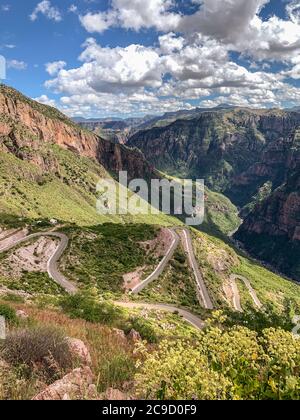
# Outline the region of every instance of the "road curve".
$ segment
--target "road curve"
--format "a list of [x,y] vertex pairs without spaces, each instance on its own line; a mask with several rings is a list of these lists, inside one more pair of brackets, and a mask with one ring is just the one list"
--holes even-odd
[[197,286],[201,300],[205,309],[209,309],[210,310],[214,309],[213,305],[208,292],[206,285],[205,285],[203,277],[201,273],[195,256],[191,235],[189,230],[183,227],[184,243],[184,248],[188,254],[189,260],[190,265],[194,273],[195,279],[196,277]]
[[242,312],[243,312],[240,295],[237,285],[237,280],[241,280],[246,286],[249,291],[250,295],[253,300],[254,303],[260,310],[263,306],[259,299],[249,280],[243,276],[234,274],[233,273],[230,277],[231,286],[233,294],[233,301],[234,307],[237,311]]
[[204,328],[205,324],[200,318],[190,312],[186,310],[181,309],[171,305],[165,304],[150,304],[144,303],[124,302],[114,302],[115,305],[118,306],[129,309],[138,308],[152,310],[158,310],[167,312],[172,313],[177,313],[187,322],[196,328],[196,329],[201,330]]
[[69,239],[65,234],[58,232],[42,232],[38,233],[35,233],[18,240],[6,247],[1,250],[1,252],[5,252],[23,243],[33,239],[45,236],[50,237],[59,238],[60,242],[57,248],[54,253],[49,260],[47,264],[47,269],[48,275],[66,291],[70,294],[74,294],[78,290],[76,286],[65,278],[59,271],[57,265],[59,260],[68,246]]
[[167,265],[173,256],[176,249],[179,243],[179,238],[177,234],[174,230],[169,229],[172,235],[173,239],[171,245],[166,254],[152,274],[149,276],[143,281],[131,290],[133,294],[138,294],[143,290],[152,282],[157,279],[158,279],[165,269]]

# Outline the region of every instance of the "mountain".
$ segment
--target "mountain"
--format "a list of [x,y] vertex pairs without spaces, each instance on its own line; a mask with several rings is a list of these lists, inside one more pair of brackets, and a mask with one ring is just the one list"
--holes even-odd
[[[149,180],[159,176],[152,165],[148,163],[141,152],[106,140],[82,128],[55,109],[35,102],[10,87],[0,85],[0,213],[4,214],[20,215],[30,218],[54,218],[79,224],[94,224],[110,221],[136,220],[141,222],[162,224],[177,223],[168,216],[139,215],[123,217],[115,216],[100,216],[96,211],[96,185],[99,179],[115,176],[122,170],[128,171],[129,179],[135,178]],[[238,225],[237,210],[228,199],[207,190],[207,215],[205,224],[206,230],[212,230],[219,233],[226,233],[232,230]]]
[[[0,94],[0,212],[32,218],[54,217],[61,220],[73,221],[80,224],[89,224],[103,221],[96,211],[96,185],[99,179],[114,176],[121,170],[127,170],[130,178],[151,178],[153,173],[153,166],[147,162],[141,152],[129,149],[124,146],[112,143],[80,127],[61,113],[55,109],[35,102],[10,87],[1,84]],[[103,220],[114,220],[107,217]]]
[[201,113],[197,118],[177,120],[168,125],[138,132],[131,137],[127,144],[139,148],[150,162],[162,171],[175,176],[199,178],[204,179],[208,187],[216,191],[225,193],[233,202],[241,207],[249,203],[253,195],[268,181],[272,182],[273,189],[281,185],[290,167],[295,165],[299,157],[299,152],[294,152],[294,130],[300,123],[300,114],[293,112],[287,112],[279,110],[222,109]]
[[247,216],[238,232],[235,236],[237,240],[241,241],[249,252],[256,257],[271,264],[282,272],[300,281],[300,161],[298,166],[290,172],[286,182],[277,189],[268,197],[256,206],[252,212]]

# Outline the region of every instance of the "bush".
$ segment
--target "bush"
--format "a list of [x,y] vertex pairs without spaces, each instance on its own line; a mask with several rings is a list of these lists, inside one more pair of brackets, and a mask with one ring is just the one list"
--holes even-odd
[[23,297],[16,294],[11,293],[7,293],[2,299],[5,301],[15,303],[24,303],[25,301],[25,299]]
[[158,342],[158,338],[154,329],[152,326],[141,318],[136,317],[130,320],[128,326],[126,327],[124,332],[128,334],[132,329],[133,329],[139,333],[142,339],[147,341],[150,343],[156,343]]
[[14,325],[18,324],[18,320],[15,309],[14,309],[8,305],[4,304],[0,304],[0,316],[3,316],[8,323]]
[[64,312],[73,318],[78,318],[83,319],[89,322],[96,323],[101,323],[109,325],[113,325],[115,322],[121,318],[123,314],[121,309],[108,302],[99,302],[99,298],[90,292],[81,292],[74,295],[65,297],[60,300],[60,304]]
[[300,380],[299,376],[300,356],[300,342],[291,333],[278,329],[272,328],[264,330],[261,337],[255,332],[243,327],[234,327],[227,330],[211,326],[207,331],[201,333],[201,337],[197,343],[179,340],[175,344],[164,340],[155,352],[150,352],[145,348],[141,349],[141,360],[138,365],[139,371],[135,379],[139,398],[163,399],[238,400],[300,400]]
[[33,373],[42,374],[46,381],[50,382],[60,377],[63,372],[72,367],[72,356],[66,339],[62,332],[56,328],[50,327],[37,327],[30,329],[16,330],[8,335],[1,348],[1,355],[3,359],[15,367],[25,366],[26,374],[30,377]]

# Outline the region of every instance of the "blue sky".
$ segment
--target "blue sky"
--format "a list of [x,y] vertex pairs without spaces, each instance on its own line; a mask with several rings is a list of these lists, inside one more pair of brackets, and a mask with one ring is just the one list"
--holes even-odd
[[194,106],[210,107],[225,102],[235,105],[258,107],[279,107],[300,106],[300,5],[298,0],[146,0],[59,0],[0,0],[0,53],[7,60],[7,77],[5,82],[40,102],[56,106],[69,115],[89,117],[119,116],[123,117],[161,113]]

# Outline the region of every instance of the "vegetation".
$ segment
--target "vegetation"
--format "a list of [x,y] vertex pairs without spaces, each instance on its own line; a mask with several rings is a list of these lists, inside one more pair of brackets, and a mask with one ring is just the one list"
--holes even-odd
[[73,363],[71,353],[66,338],[58,328],[36,327],[29,329],[20,329],[9,333],[0,348],[0,354],[2,358],[12,366],[16,368],[24,368],[24,375],[31,377],[34,374],[39,376],[51,383],[60,377],[66,370],[71,368]]
[[6,322],[13,325],[18,323],[18,319],[16,313],[16,311],[10,306],[6,304],[0,304],[0,316],[2,316],[4,317]]
[[186,256],[182,247],[180,246],[176,251],[168,266],[162,275],[139,294],[140,299],[144,301],[149,301],[173,304],[187,307],[191,309],[199,309],[199,302],[197,298],[197,290],[194,275],[189,266]]
[[300,381],[299,377],[300,349],[300,342],[292,334],[279,329],[270,328],[263,331],[261,335],[244,327],[235,327],[228,329],[224,329],[219,326],[211,325],[201,336],[200,340],[195,343],[188,341],[180,341],[173,343],[164,340],[154,352],[149,351],[145,348],[141,348],[142,362],[138,362],[139,371],[136,376],[137,390],[139,398],[169,400],[185,399],[220,400],[287,400],[300,398]]
[[65,231],[71,239],[70,246],[62,260],[61,267],[69,279],[80,284],[82,286],[95,286],[102,292],[111,292],[120,294],[123,290],[123,275],[130,272],[135,271],[137,267],[145,265],[151,265],[155,262],[152,256],[147,254],[147,250],[142,246],[139,243],[154,239],[157,233],[157,228],[151,225],[133,224],[122,225],[112,224],[106,224],[84,229],[85,230],[74,227]]
[[0,285],[5,286],[11,290],[19,291],[23,291],[27,293],[33,293],[55,295],[60,295],[65,293],[64,289],[59,285],[52,280],[47,273],[39,272],[25,272],[19,277],[6,277],[0,276]]

